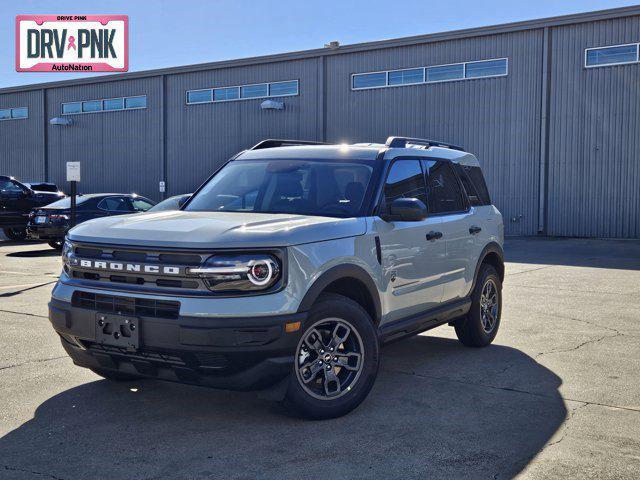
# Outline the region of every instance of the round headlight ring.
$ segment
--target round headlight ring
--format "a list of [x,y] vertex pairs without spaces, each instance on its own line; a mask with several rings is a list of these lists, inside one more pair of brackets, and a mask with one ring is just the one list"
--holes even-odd
[[247,274],[248,279],[256,286],[262,286],[266,285],[272,281],[274,277],[274,268],[272,260],[258,260],[252,262],[249,266],[249,270]]

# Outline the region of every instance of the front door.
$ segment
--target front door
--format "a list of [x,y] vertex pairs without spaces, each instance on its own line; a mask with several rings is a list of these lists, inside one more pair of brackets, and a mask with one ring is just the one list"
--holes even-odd
[[3,224],[17,227],[26,225],[30,208],[26,205],[28,194],[26,190],[17,183],[11,180],[0,180],[0,212]]
[[[395,221],[387,222],[377,217],[374,222],[374,229],[379,237],[382,255],[384,312],[390,312],[385,316],[384,323],[419,313],[439,305],[443,294],[442,276],[446,251],[444,241],[436,235],[440,231],[441,217],[430,217],[414,222]],[[413,159],[393,160],[385,183],[384,192],[383,208],[387,208],[395,198],[417,198],[426,204],[426,193],[422,168],[419,160]]]

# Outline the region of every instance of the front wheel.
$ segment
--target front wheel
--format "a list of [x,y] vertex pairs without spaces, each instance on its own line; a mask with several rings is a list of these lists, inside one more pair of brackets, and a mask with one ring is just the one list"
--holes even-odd
[[352,300],[337,294],[325,294],[312,308],[303,333],[296,349],[294,367],[285,400],[291,406],[304,418],[319,419],[335,418],[346,414],[362,403],[371,389],[376,379],[379,363],[379,346],[376,331],[371,318],[361,306]]
[[472,303],[469,312],[466,317],[455,324],[455,330],[459,340],[466,346],[473,347],[483,347],[489,345],[494,339],[499,329],[502,306],[502,286],[500,278],[494,267],[483,263],[480,269],[475,287],[472,296]]
[[25,240],[27,236],[26,228],[4,228],[3,231],[6,237],[11,240],[18,241]]

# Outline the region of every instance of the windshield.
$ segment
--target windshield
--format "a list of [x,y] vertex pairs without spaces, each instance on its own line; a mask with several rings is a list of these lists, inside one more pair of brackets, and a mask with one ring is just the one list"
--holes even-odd
[[[71,199],[70,197],[66,197],[60,200],[59,200],[47,205],[46,207],[65,208],[70,208],[71,206]],[[76,199],[76,204],[79,205],[87,201],[88,197],[77,196]]]
[[190,211],[210,211],[299,214],[342,217],[357,216],[360,211],[373,169],[372,163],[283,160],[271,160],[243,161],[232,161],[216,174],[188,203],[185,210]]

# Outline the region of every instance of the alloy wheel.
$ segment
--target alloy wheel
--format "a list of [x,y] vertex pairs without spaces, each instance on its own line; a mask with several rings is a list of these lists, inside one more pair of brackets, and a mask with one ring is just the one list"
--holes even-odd
[[499,305],[498,304],[498,290],[496,284],[492,279],[488,279],[483,287],[480,299],[480,315],[482,327],[485,333],[491,333],[495,327],[497,322]]
[[363,366],[364,356],[362,340],[356,329],[347,320],[336,318],[328,318],[319,321],[314,324],[305,332],[298,345],[295,364],[296,374],[302,388],[310,395],[317,399],[330,400],[340,397],[351,391],[361,374]]

